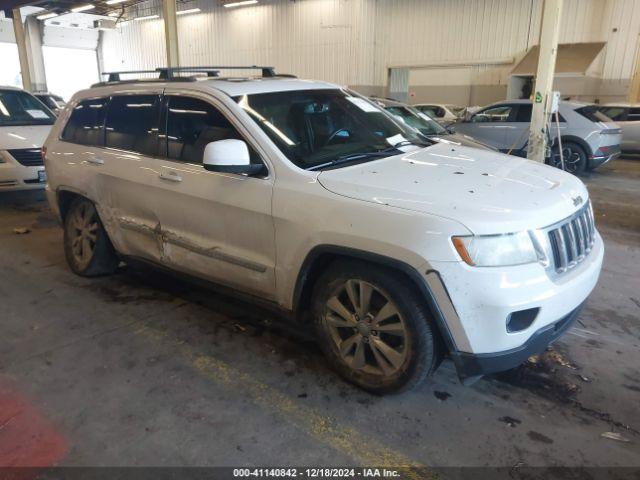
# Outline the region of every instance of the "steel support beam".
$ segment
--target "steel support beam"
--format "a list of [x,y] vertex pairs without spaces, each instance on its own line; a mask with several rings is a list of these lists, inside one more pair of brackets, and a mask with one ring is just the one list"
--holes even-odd
[[45,66],[44,61],[42,44],[43,38],[43,30],[44,24],[36,19],[35,16],[27,16],[24,24],[25,32],[25,39],[27,50],[27,54],[29,65],[29,70],[31,77],[31,86],[33,91],[47,91],[47,86]]
[[544,0],[543,14],[539,45],[540,45],[532,112],[527,157],[532,160],[544,162],[547,143],[546,129],[550,118],[550,108],[551,102],[560,27],[560,22],[563,4],[563,0]]
[[13,10],[13,22],[14,32],[18,49],[19,59],[23,84],[23,88],[28,91],[32,91],[31,73],[29,66],[28,51],[26,42],[24,26],[22,20],[22,16],[19,8]]
[[631,77],[631,81],[629,89],[628,98],[629,103],[640,103],[640,35],[636,43],[636,48],[634,65],[634,69]]
[[177,28],[177,5],[176,0],[163,0],[163,14],[165,30],[167,61],[167,67],[176,67],[180,66],[179,57],[178,37]]

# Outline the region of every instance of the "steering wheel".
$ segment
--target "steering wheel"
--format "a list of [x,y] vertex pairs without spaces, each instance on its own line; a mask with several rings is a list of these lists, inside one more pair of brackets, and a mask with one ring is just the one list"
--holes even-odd
[[333,142],[334,139],[342,132],[349,132],[348,129],[344,128],[339,128],[329,135],[328,139],[324,142],[323,146],[326,146]]

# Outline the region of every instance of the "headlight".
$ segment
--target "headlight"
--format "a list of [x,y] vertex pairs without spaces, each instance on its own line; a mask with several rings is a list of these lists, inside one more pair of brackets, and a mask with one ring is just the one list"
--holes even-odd
[[511,234],[479,236],[462,236],[452,237],[452,241],[458,253],[468,265],[480,267],[505,266],[518,265],[537,262],[539,258],[531,238],[528,232],[520,232]]

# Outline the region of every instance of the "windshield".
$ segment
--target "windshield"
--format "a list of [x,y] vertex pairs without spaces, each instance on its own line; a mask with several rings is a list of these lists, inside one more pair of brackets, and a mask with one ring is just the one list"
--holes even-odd
[[398,147],[413,144],[426,147],[430,143],[425,137],[396,121],[382,109],[363,98],[346,90],[324,89],[264,93],[239,96],[234,98],[291,161],[300,168],[307,169],[353,157],[355,161],[365,161],[401,153],[394,146]]
[[55,116],[38,100],[30,94],[22,91],[12,90],[0,90],[0,126],[16,126],[39,125],[52,125],[55,120]]
[[421,112],[414,108],[406,106],[390,106],[385,109],[399,118],[409,126],[416,129],[421,133],[428,136],[433,135],[441,135],[448,134],[447,130],[425,113]]

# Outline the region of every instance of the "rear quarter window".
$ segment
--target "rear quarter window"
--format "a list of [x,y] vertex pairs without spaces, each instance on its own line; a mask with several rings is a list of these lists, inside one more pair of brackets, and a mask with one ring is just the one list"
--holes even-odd
[[107,99],[95,99],[80,102],[73,110],[69,119],[62,132],[61,139],[73,143],[92,146],[102,146],[104,143],[104,124]]
[[587,106],[581,107],[575,110],[578,114],[589,120],[593,122],[612,122],[611,118],[610,118],[599,110],[596,106],[589,105]]

